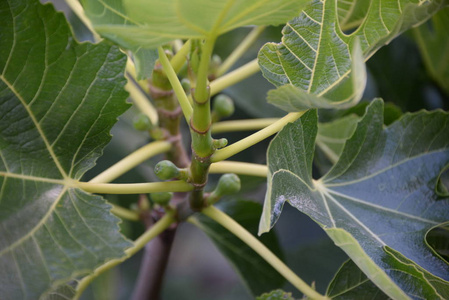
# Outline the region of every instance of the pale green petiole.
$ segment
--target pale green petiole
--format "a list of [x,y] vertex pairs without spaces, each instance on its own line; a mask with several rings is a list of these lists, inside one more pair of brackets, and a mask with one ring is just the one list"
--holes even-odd
[[127,156],[123,159],[118,162],[89,181],[91,183],[105,183],[110,182],[117,178],[128,171],[140,164],[146,160],[158,154],[163,153],[169,151],[171,147],[171,143],[166,141],[157,141],[148,144],[140,148]]
[[126,91],[128,91],[133,102],[141,113],[145,115],[151,120],[152,124],[158,124],[158,114],[155,108],[144,93],[133,83],[131,79],[127,79],[129,80],[125,86]]
[[304,110],[303,112],[289,113],[289,114],[263,129],[233,144],[222,149],[217,150],[212,156],[211,159],[212,162],[216,162],[224,160],[244,150],[276,133],[282,129],[285,125],[296,120],[302,116],[305,112]]
[[236,63],[239,58],[241,58],[254,43],[263,31],[265,28],[265,26],[259,26],[254,28],[234,50],[226,59],[221,65],[218,70],[217,73],[218,76],[222,76],[225,73]]
[[[314,299],[330,299],[322,295],[317,292],[300,278],[261,242],[250,233],[243,227],[230,217],[218,209],[212,206],[210,206],[202,210],[202,213],[215,221],[231,232],[245,243],[257,253],[286,279],[296,288],[309,298]],[[191,223],[195,224],[195,220]]]
[[118,184],[101,183],[79,182],[74,183],[73,186],[81,189],[87,192],[93,193],[106,194],[140,194],[144,193],[165,192],[187,192],[193,190],[193,186],[185,181],[179,180],[177,181],[158,182],[142,183]]
[[239,120],[225,121],[219,122],[212,124],[211,132],[214,134],[217,133],[229,132],[242,131],[259,130],[264,128],[274,123],[280,119],[278,118],[266,118],[262,119],[257,119]]
[[187,96],[178,78],[176,73],[161,46],[158,49],[159,54],[159,58],[168,79],[177,97],[186,120],[189,121],[191,117],[193,110],[191,106]]
[[141,218],[139,218],[139,214],[136,212],[117,205],[110,203],[108,203],[112,205],[111,212],[112,213],[117,216],[123,219],[133,221],[137,221]]
[[256,73],[260,70],[257,59],[254,60],[246,64],[223,76],[218,78],[210,83],[210,95],[212,96],[233,85],[247,78]]
[[215,163],[211,164],[209,171],[209,173],[216,173],[221,174],[228,173],[232,173],[240,175],[244,175],[262,177],[267,177],[268,171],[268,167],[265,165],[256,164],[252,163],[241,162],[229,161],[222,161]]
[[187,40],[180,49],[176,53],[170,61],[171,64],[176,74],[177,73],[178,73],[186,61],[187,59],[188,54],[190,50],[191,44],[190,40]]
[[127,259],[132,256],[140,250],[150,241],[161,233],[176,221],[174,218],[172,213],[169,212],[157,222],[134,242],[134,246],[125,250],[126,256],[120,259],[111,260],[94,270],[92,274],[83,278],[77,285],[75,299],[79,299],[83,292],[92,281],[99,275],[104,272],[121,263]]

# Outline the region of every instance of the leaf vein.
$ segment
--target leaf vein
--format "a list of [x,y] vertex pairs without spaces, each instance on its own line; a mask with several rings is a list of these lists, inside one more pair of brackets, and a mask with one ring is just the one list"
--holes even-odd
[[328,196],[330,200],[336,204],[345,214],[347,214],[350,219],[352,219],[358,224],[377,241],[383,246],[386,246],[386,243],[385,243],[373,232],[360,220],[355,216],[340,203],[328,192],[332,191],[330,190],[326,189],[323,189],[323,193],[324,193]]
[[[376,209],[399,215],[418,221],[434,225],[437,225],[441,223],[437,222],[412,215],[406,213],[382,206],[369,202],[363,200],[349,195],[340,193],[336,191],[329,189],[325,186],[324,185],[324,189],[328,192],[329,195],[332,194],[336,195],[359,204],[363,204],[367,206],[372,207]],[[335,198],[334,199],[337,201]]]
[[3,75],[0,75],[0,78],[16,96],[22,104],[23,106],[26,110],[34,124],[37,130],[41,136],[44,143],[49,153],[53,159],[55,164],[59,170],[59,171],[64,178],[67,178],[67,175],[61,165],[51,146],[38,122],[37,121],[33,113],[30,109],[26,102],[18,92]]
[[29,232],[24,235],[19,239],[0,252],[0,256],[2,256],[5,252],[10,251],[11,251],[20,245],[26,240],[32,236],[47,220],[50,216],[54,210],[56,206],[68,188],[64,187],[61,192],[50,207],[48,211],[42,218]]

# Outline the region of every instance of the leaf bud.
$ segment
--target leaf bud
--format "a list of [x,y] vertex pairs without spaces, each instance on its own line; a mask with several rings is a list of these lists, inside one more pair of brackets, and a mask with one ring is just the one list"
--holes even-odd
[[133,124],[135,129],[142,131],[150,130],[153,126],[153,125],[149,117],[143,114],[138,114],[133,120]]
[[219,139],[214,139],[213,141],[213,145],[215,149],[219,149],[224,147],[228,144],[228,140],[226,138],[223,138]]
[[216,96],[213,103],[213,114],[215,114],[218,119],[225,118],[230,116],[234,113],[234,109],[235,111],[233,100],[228,96],[223,94],[219,94],[221,95]]
[[150,196],[153,203],[158,204],[162,206],[164,206],[168,205],[173,195],[173,193],[171,192],[157,192],[155,193],[151,193]]
[[167,180],[171,179],[176,178],[180,175],[180,171],[171,161],[167,160],[163,160],[156,164],[154,171],[157,177],[161,179],[162,180]]

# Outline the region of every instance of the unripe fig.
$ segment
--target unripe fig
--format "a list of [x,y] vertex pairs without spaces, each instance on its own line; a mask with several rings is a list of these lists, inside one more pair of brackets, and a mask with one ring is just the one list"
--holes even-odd
[[158,192],[154,193],[151,193],[150,196],[153,203],[158,204],[162,206],[168,205],[173,195],[173,193],[171,192]]
[[133,121],[134,128],[141,131],[149,130],[154,126],[149,118],[149,117],[143,114],[140,114],[136,116]]
[[206,200],[209,205],[211,205],[215,203],[223,196],[232,194],[237,193],[240,189],[241,185],[240,180],[238,176],[234,174],[225,174],[221,176],[215,189],[213,192],[209,194]]
[[223,138],[219,139],[215,139],[213,140],[213,144],[215,149],[219,149],[224,147],[228,144],[228,140],[226,138]]
[[161,179],[162,180],[167,180],[175,178],[179,176],[180,175],[180,171],[172,162],[167,160],[163,160],[156,164],[154,171],[157,177]]
[[216,188],[214,192],[217,196],[221,196],[233,194],[237,193],[240,189],[241,187],[241,183],[239,177],[235,174],[225,174],[220,177],[220,178]]
[[161,128],[157,127],[155,127],[150,130],[150,136],[155,140],[160,140],[164,139],[164,132]]
[[216,96],[213,103],[213,112],[219,119],[224,118],[231,116],[234,112],[234,109],[235,111],[233,100],[228,96],[223,94],[219,94],[221,95]]

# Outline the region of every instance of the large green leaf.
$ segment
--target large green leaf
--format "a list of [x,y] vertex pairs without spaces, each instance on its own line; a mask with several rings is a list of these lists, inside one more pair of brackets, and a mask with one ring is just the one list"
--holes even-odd
[[326,294],[330,299],[370,299],[374,300],[389,299],[377,286],[373,284],[361,270],[357,266],[352,260],[347,260],[341,267],[329,285]]
[[[321,151],[327,159],[332,165],[337,162],[346,141],[353,133],[360,118],[364,113],[366,108],[369,104],[369,102],[360,102],[359,104],[344,111],[338,111],[333,118],[337,118],[335,120],[328,122],[320,122],[318,125],[318,133],[316,139],[317,150]],[[384,109],[384,124],[389,125],[400,117],[402,113],[398,107],[391,103],[386,103]],[[315,157],[315,162],[320,169],[329,164],[321,159],[319,151],[317,157]]]
[[[314,148],[317,131],[317,111],[309,111],[295,123],[287,125],[272,142],[268,150],[269,186],[260,227],[261,232],[267,231],[277,220],[286,201],[315,220],[339,246],[348,254],[364,273],[390,297],[404,298],[403,290],[412,297],[428,298],[424,291],[433,290],[435,297],[441,297],[443,289],[449,288],[449,265],[439,258],[425,242],[425,234],[435,226],[449,220],[449,199],[439,199],[435,189],[440,171],[449,163],[449,115],[441,111],[407,114],[387,128],[383,128],[383,103],[378,99],[371,103],[352,136],[346,143],[338,161],[326,175],[318,180],[313,180],[311,174]],[[402,267],[391,258],[393,254],[386,252],[388,247],[402,253],[410,266],[433,275],[415,277],[414,288],[401,279],[411,274],[405,263]],[[426,280],[430,276],[439,277],[443,285],[436,285],[434,280]]]
[[[223,254],[230,262],[239,274],[246,285],[254,296],[282,287],[285,281],[284,278],[253,250],[238,238],[220,225],[205,216],[197,216],[195,219],[198,226],[208,235]],[[233,200],[226,201],[217,205],[220,208],[253,234],[257,234],[257,228],[262,208],[260,204],[251,201]],[[273,231],[270,235],[261,237],[260,240],[275,253],[279,257],[283,257],[275,234]]]
[[414,30],[414,34],[428,71],[433,78],[445,91],[449,96],[449,14],[449,7],[448,7],[435,14],[429,22],[431,24],[424,24]]
[[75,187],[76,183],[87,170],[93,167],[103,148],[110,139],[109,131],[119,115],[127,109],[123,72],[126,58],[116,47],[103,43],[96,45],[88,43],[78,44],[74,39],[63,15],[55,12],[52,5],[42,5],[36,0],[9,0],[0,2],[0,39],[2,43],[0,50],[0,266],[0,294],[2,299],[37,299],[43,294],[57,290],[57,286],[89,272],[107,260],[124,256],[124,249],[131,245],[119,232],[118,219],[109,212],[110,206],[101,197],[88,194]]
[[[287,23],[283,30],[282,42],[278,44],[268,43],[261,50],[259,54],[259,63],[265,77],[278,88],[268,93],[268,101],[287,111],[293,111],[316,107],[321,108],[346,108],[360,101],[366,80],[363,61],[371,56],[382,46],[386,44],[403,31],[426,20],[446,4],[446,0],[421,1],[417,0],[381,0],[361,1],[365,7],[357,8],[358,12],[366,10],[364,18],[359,27],[351,34],[343,33],[338,21],[339,15],[338,11],[337,0],[315,0],[306,7],[300,16]],[[358,49],[359,42],[361,49],[360,55]]]
[[[403,284],[405,281],[408,285],[408,291],[410,295],[416,297],[420,295],[425,296],[426,299],[449,299],[449,285],[448,281],[444,280],[421,267],[414,262],[403,255],[399,252],[387,246],[386,245],[385,251],[388,256],[385,261],[391,268],[388,272],[401,278]],[[446,272],[446,280],[448,274],[446,270],[441,270],[442,272]]]
[[167,0],[163,1],[157,0],[83,0],[83,5],[88,16],[92,21],[95,29],[102,35],[129,49],[138,46],[144,48],[154,48],[178,38],[184,39],[193,38],[200,39],[209,36],[216,36],[236,28],[248,25],[274,25],[283,23],[296,16],[308,1],[304,0],[210,0]]

